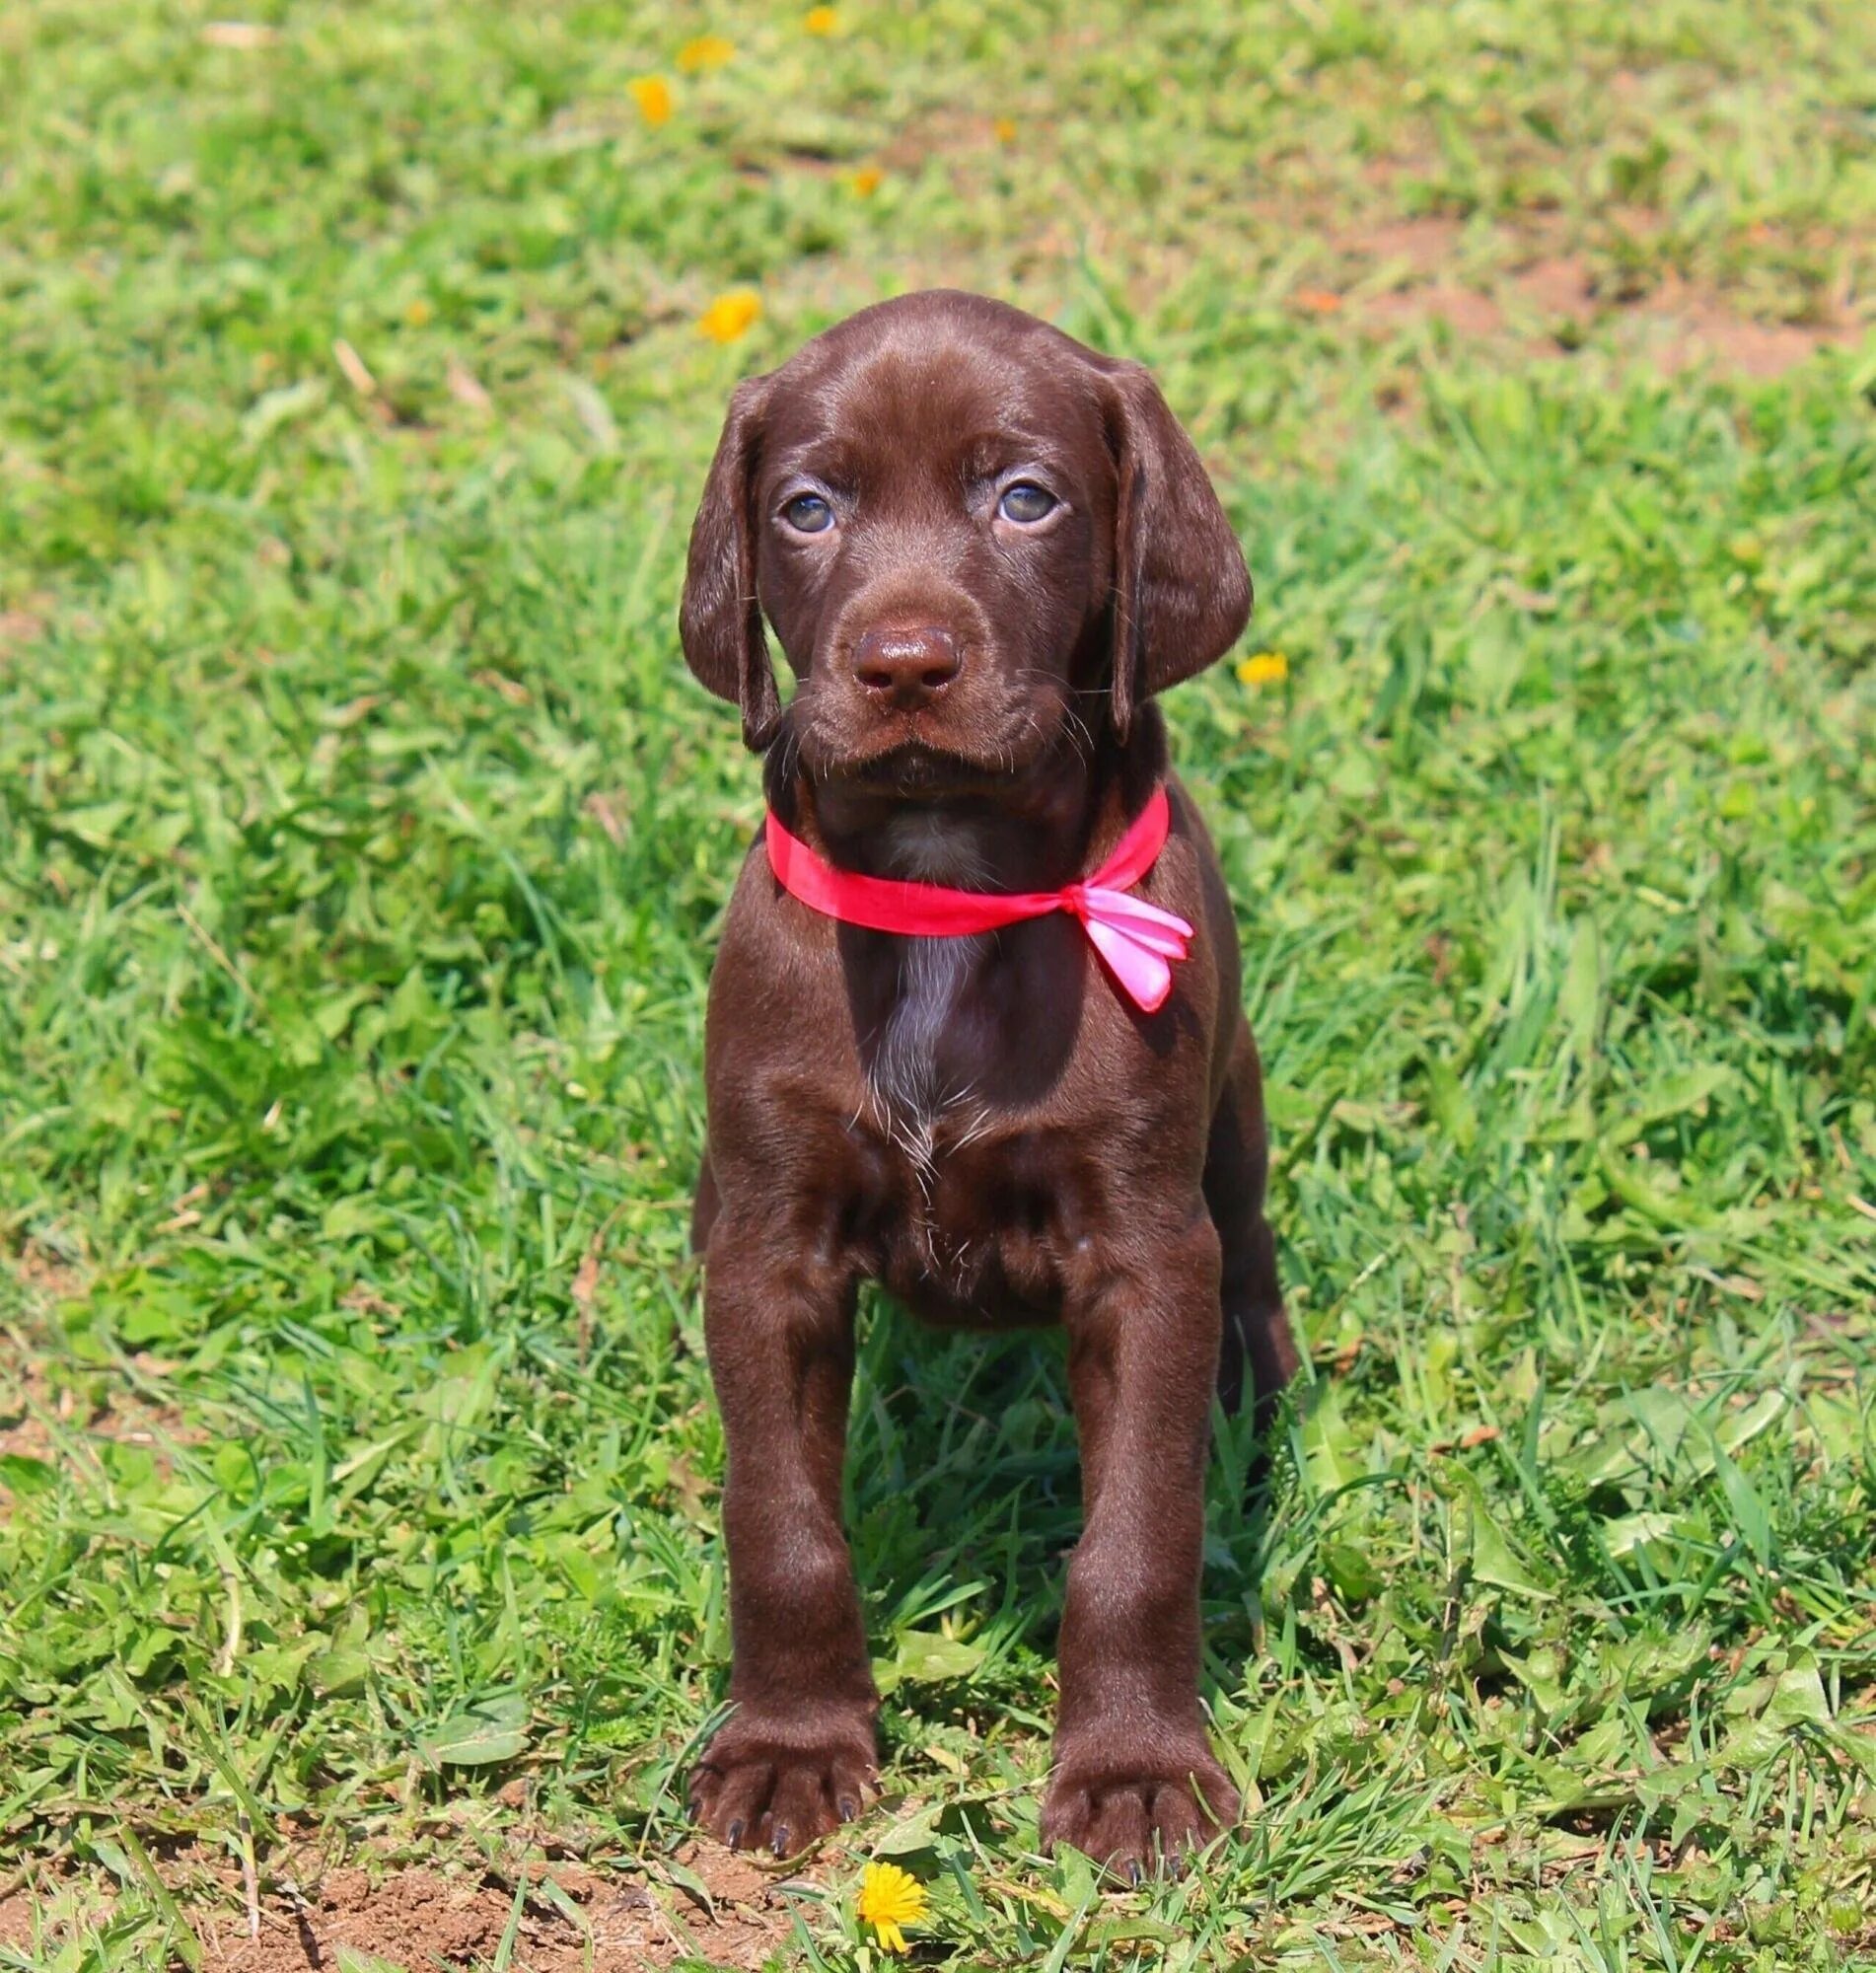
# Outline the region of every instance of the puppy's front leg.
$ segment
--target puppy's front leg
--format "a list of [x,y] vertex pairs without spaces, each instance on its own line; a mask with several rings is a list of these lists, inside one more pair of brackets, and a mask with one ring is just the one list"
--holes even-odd
[[1040,1828],[1046,1848],[1064,1841],[1130,1876],[1202,1841],[1238,1817],[1240,1795],[1208,1748],[1197,1689],[1200,1656],[1199,1584],[1210,1402],[1221,1345],[1220,1252],[1212,1221],[1197,1203],[1189,1222],[1092,1254],[1065,1310],[1071,1390],[1081,1439],[1085,1527],[1071,1564],[1059,1643],[1060,1709],[1052,1772]]
[[840,1515],[841,1479],[853,1355],[854,1281],[798,1253],[774,1260],[783,1240],[772,1228],[741,1229],[727,1212],[712,1227],[706,1258],[705,1324],[709,1360],[728,1444],[723,1512],[729,1564],[735,1712],[711,1741],[690,1777],[691,1814],[731,1848],[764,1846],[785,1857],[858,1813],[875,1779],[877,1696]]

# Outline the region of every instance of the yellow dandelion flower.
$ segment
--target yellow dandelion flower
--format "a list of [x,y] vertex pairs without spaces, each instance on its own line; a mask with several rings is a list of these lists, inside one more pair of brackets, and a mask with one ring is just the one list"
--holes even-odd
[[869,197],[879,188],[884,179],[884,172],[879,167],[867,166],[854,171],[850,182],[852,190],[860,197]]
[[993,132],[997,141],[1006,146],[1014,144],[1019,133],[1016,119],[1006,116],[999,116],[993,120]]
[[707,34],[689,40],[679,50],[676,64],[684,73],[694,74],[722,67],[734,58],[736,50],[733,42],[721,35]]
[[627,91],[647,125],[656,128],[667,123],[673,113],[674,102],[672,87],[663,76],[647,75],[633,79],[627,86]]
[[760,298],[752,290],[735,290],[717,296],[699,318],[698,330],[710,339],[722,344],[734,342],[746,334],[762,313]]
[[1289,668],[1287,657],[1281,651],[1267,650],[1247,656],[1236,667],[1236,675],[1244,684],[1256,687],[1280,684],[1288,678]]
[[404,311],[404,320],[410,327],[421,328],[432,319],[433,311],[429,300],[419,297],[408,302]]
[[855,1911],[861,1923],[873,1925],[880,1945],[902,1955],[909,1950],[902,1927],[916,1923],[924,1916],[927,1894],[925,1888],[906,1871],[891,1863],[869,1863],[865,1868]]
[[830,37],[837,33],[840,25],[837,9],[830,5],[818,5],[809,9],[803,18],[802,27],[808,35],[820,37]]

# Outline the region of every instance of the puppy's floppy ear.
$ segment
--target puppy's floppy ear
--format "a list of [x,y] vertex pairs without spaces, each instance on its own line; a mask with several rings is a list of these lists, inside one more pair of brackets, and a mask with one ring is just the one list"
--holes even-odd
[[1136,707],[1146,698],[1220,659],[1242,632],[1252,612],[1253,590],[1244,555],[1196,452],[1148,372],[1134,363],[1118,363],[1104,377],[1109,441],[1118,469],[1111,719],[1123,739]]
[[781,714],[758,595],[752,496],[769,379],[747,379],[735,389],[689,538],[685,583],[680,613],[681,639],[690,670],[710,692],[740,706],[746,743],[755,752],[766,747]]

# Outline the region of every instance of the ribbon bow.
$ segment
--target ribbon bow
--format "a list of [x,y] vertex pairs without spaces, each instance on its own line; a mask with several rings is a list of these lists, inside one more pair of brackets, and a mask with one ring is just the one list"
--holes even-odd
[[1171,992],[1171,961],[1186,959],[1194,928],[1182,917],[1128,894],[1153,866],[1170,833],[1170,804],[1164,785],[1158,787],[1112,854],[1091,877],[1051,892],[1005,894],[973,892],[925,883],[876,877],[833,867],[788,831],[770,809],[764,838],[771,871],[786,891],[818,913],[866,928],[911,936],[958,936],[986,931],[1061,911],[1077,918],[1119,986],[1144,1012],[1157,1011]]

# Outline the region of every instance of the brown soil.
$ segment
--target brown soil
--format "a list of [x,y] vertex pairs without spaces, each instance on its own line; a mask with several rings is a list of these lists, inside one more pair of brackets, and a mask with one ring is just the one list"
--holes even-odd
[[1659,329],[1652,351],[1657,365],[1669,376],[1709,359],[1721,367],[1754,378],[1775,378],[1825,346],[1852,347],[1857,339],[1855,331],[1842,324],[1765,324],[1729,312],[1721,299],[1681,289],[1664,289],[1651,298],[1645,313]]
[[28,1239],[17,1254],[7,1257],[5,1264],[36,1302],[47,1306],[59,1300],[75,1298],[83,1292],[86,1279],[82,1271],[39,1242]]
[[1418,322],[1436,321],[1464,335],[1486,336],[1499,332],[1505,324],[1502,309],[1487,295],[1445,282],[1437,282],[1427,287],[1399,290],[1375,296],[1358,306],[1358,318],[1388,329]]
[[[179,1408],[161,1403],[102,1368],[84,1377],[85,1396],[71,1379],[51,1375],[52,1348],[43,1341],[32,1316],[21,1326],[0,1330],[0,1451],[54,1463],[64,1455],[60,1433],[149,1447],[162,1470],[168,1445],[200,1443],[210,1435]],[[57,1302],[79,1298],[88,1286],[84,1272],[31,1240],[15,1255],[0,1257],[0,1263],[27,1291],[28,1306],[49,1311]],[[159,1385],[173,1366],[157,1356],[141,1352],[130,1359],[143,1378]],[[0,1507],[10,1497],[0,1485]]]
[[[1361,174],[1383,209],[1357,221],[1335,216],[1325,193],[1302,186],[1250,196],[1233,209],[1249,241],[1317,239],[1327,252],[1327,286],[1307,286],[1290,297],[1300,313],[1334,318],[1338,330],[1387,337],[1419,324],[1435,323],[1463,340],[1493,346],[1509,359],[1555,357],[1591,337],[1621,364],[1670,375],[1698,366],[1754,378],[1774,378],[1825,348],[1855,346],[1870,326],[1868,305],[1843,288],[1816,321],[1768,321],[1752,313],[1745,294],[1719,280],[1686,282],[1645,255],[1632,270],[1621,258],[1598,269],[1584,252],[1584,227],[1609,248],[1638,250],[1664,232],[1664,213],[1644,204],[1611,201],[1572,223],[1555,210],[1531,208],[1495,221],[1385,209],[1400,196],[1399,180],[1425,168],[1425,159],[1372,160]],[[1101,211],[1076,209],[1022,243],[1011,259],[1012,274],[1051,276],[1086,256],[1111,266],[1129,265],[1129,293],[1143,310],[1190,270],[1192,243],[1175,236],[1158,251],[1150,236]],[[982,113],[952,112],[913,120],[877,151],[877,162],[891,173],[912,176],[936,159],[944,161],[960,196],[970,196],[969,177],[1003,150],[995,120]],[[951,273],[910,257],[898,270],[908,285],[942,284]],[[1822,252],[1833,236],[1815,228],[1784,243]],[[1770,228],[1754,241],[1769,250],[1777,244]],[[1018,147],[1037,140],[1025,124]]]
[[1618,348],[1669,376],[1706,363],[1723,372],[1763,379],[1777,377],[1825,347],[1852,347],[1861,331],[1850,322],[1766,323],[1742,314],[1724,293],[1671,278],[1643,293],[1603,293],[1585,256],[1564,251],[1540,228],[1520,240],[1527,256],[1522,265],[1482,286],[1467,281],[1459,270],[1461,228],[1455,220],[1434,215],[1330,237],[1332,245],[1354,271],[1347,293],[1307,290],[1297,301],[1312,314],[1345,311],[1354,325],[1390,334],[1416,323],[1438,323],[1464,338],[1521,339],[1530,354],[1556,353],[1593,326],[1608,326]]
[[44,626],[44,616],[28,609],[0,610],[0,663],[16,652],[23,652],[36,643]]
[[1462,230],[1460,223],[1449,216],[1427,215],[1400,219],[1334,238],[1336,249],[1379,266],[1404,264],[1418,275],[1435,273],[1452,260]]
[[[83,1437],[147,1447],[153,1452],[159,1472],[167,1471],[166,1447],[204,1443],[211,1434],[178,1407],[153,1403],[128,1388],[105,1391],[87,1408],[67,1384],[53,1392],[40,1365],[30,1357],[8,1362],[10,1352],[0,1340],[0,1453],[17,1453],[55,1463],[63,1454],[46,1420],[54,1419]],[[141,1355],[134,1359],[142,1373],[159,1379],[173,1367],[161,1359]]]
[[[779,1951],[793,1931],[792,1901],[775,1876],[711,1845],[691,1844],[676,1860],[708,1890],[708,1905],[652,1869],[609,1871],[569,1863],[532,1870],[519,1921],[514,1920],[516,1882],[417,1868],[338,1867],[312,1885],[264,1879],[257,1936],[251,1936],[239,1881],[216,1864],[226,1895],[214,1904],[184,1903],[185,1916],[201,1947],[203,1973],[338,1973],[340,1947],[372,1955],[409,1973],[488,1964],[515,1922],[511,1965],[524,1973],[634,1973],[690,1958],[728,1967],[758,1969]],[[68,1929],[86,1931],[107,1917],[112,1899],[101,1888],[93,1899],[69,1884],[40,1901],[42,1927],[76,1907],[82,1916],[64,1919]],[[0,1943],[30,1950],[34,1933],[34,1895],[23,1888],[0,1899]],[[579,1922],[543,1886],[548,1875]]]

